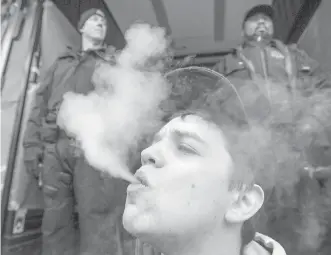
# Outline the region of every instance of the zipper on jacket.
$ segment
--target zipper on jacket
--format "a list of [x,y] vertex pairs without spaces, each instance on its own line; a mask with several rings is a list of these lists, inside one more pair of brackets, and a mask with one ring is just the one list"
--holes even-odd
[[266,90],[267,96],[270,102],[271,99],[270,90],[270,84],[268,72],[267,67],[266,53],[266,49],[262,48],[260,48],[261,63],[262,65],[263,76],[266,82]]

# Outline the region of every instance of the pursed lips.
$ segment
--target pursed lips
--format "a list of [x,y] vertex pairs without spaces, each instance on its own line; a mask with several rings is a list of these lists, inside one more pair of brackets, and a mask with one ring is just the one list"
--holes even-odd
[[136,183],[130,184],[127,188],[127,195],[129,200],[128,201],[132,203],[133,201],[134,203],[138,195],[147,190],[150,189],[150,184],[145,176],[139,173],[135,175],[135,176],[140,183]]
[[103,28],[102,26],[96,26],[94,29],[95,31],[102,32]]
[[267,29],[265,25],[259,25],[256,29],[258,31],[262,31],[260,30],[266,31]]
[[127,188],[127,202],[130,204],[134,204],[139,195],[143,193],[144,192],[146,192],[149,188],[141,184],[130,184]]

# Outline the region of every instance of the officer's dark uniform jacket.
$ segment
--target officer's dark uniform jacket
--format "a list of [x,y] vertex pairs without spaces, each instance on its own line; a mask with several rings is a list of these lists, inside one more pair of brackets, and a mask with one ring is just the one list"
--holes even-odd
[[57,112],[61,104],[63,96],[66,92],[71,91],[82,94],[86,94],[90,92],[94,89],[91,80],[97,62],[96,54],[100,60],[112,61],[115,49],[112,47],[107,48],[103,48],[97,51],[77,52],[70,48],[65,53],[60,56],[42,78],[40,86],[36,93],[35,99],[35,103],[31,111],[27,126],[23,145],[25,149],[25,160],[32,160],[42,153],[44,147],[44,143],[54,143],[57,139],[59,134],[56,122]]
[[[300,86],[296,88],[302,91],[308,90],[331,88],[331,76],[320,68],[318,63],[309,57],[304,51],[300,50],[294,45],[287,46],[278,40],[272,40],[268,45],[262,46],[255,42],[246,42],[238,48],[234,49],[232,53],[224,56],[218,64],[213,69],[221,73],[232,81],[235,86],[239,89],[244,86],[242,80],[246,81],[249,80],[258,81],[251,83],[256,85],[260,84],[265,85],[265,80],[270,81],[272,85],[277,84],[281,85]],[[316,148],[311,151],[315,158],[321,158],[316,154],[324,155],[321,150]],[[321,165],[331,164],[328,162]],[[323,143],[327,143],[326,138]],[[319,146],[321,147],[326,148],[326,146]],[[257,105],[261,105],[259,102]]]
[[287,46],[278,40],[272,40],[269,44],[265,45],[254,42],[245,42],[225,56],[215,65],[214,70],[215,70],[230,78],[251,79],[258,78],[269,79],[276,82],[290,81],[295,78],[300,78],[304,76],[318,76],[321,71],[318,66],[318,63],[310,58],[308,56],[304,51],[300,50],[294,45]]
[[[257,90],[265,90],[265,95],[267,89],[263,88],[266,83],[263,81],[270,81],[272,85],[278,85],[295,86],[302,91],[314,89],[322,89],[331,88],[331,76],[320,68],[318,63],[309,57],[304,51],[300,50],[294,45],[287,46],[278,40],[272,40],[268,45],[260,46],[255,42],[246,42],[239,47],[233,50],[231,54],[224,56],[214,69],[222,74],[231,80],[238,90],[246,83],[241,81],[253,80],[252,84],[258,85],[261,84]],[[324,154],[315,149],[311,152],[318,158],[317,154]],[[258,101],[256,105],[261,105]],[[261,112],[263,107],[259,107]]]

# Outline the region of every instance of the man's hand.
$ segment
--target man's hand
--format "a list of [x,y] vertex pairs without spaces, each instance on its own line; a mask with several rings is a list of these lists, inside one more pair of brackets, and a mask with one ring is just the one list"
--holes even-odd
[[24,164],[27,172],[33,176],[34,178],[38,179],[40,175],[40,173],[43,167],[43,151],[41,148],[37,147],[29,147],[31,148],[26,148],[24,158]]
[[43,167],[43,165],[40,161],[39,159],[37,159],[33,160],[25,161],[25,166],[28,173],[32,175],[32,176],[38,180],[40,177],[41,171]]
[[42,188],[43,184],[42,175],[41,176],[41,171],[40,171],[38,179],[38,184],[39,188]]
[[310,166],[308,166],[304,168],[305,172],[306,170],[308,174],[311,178],[314,178],[318,180],[321,180],[331,178],[331,166],[319,167],[315,168]]
[[331,166],[327,166],[323,167],[317,167],[314,173],[314,177],[319,180],[321,180],[331,178]]
[[72,148],[73,155],[76,157],[79,157],[83,155],[84,153],[83,149],[81,147],[81,142],[75,139],[71,139],[70,144]]

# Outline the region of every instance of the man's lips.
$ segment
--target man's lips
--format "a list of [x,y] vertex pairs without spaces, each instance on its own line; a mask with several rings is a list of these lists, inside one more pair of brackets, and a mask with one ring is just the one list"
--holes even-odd
[[127,188],[127,192],[128,204],[135,203],[135,202],[138,196],[144,192],[149,189],[149,188],[142,184],[130,184]]
[[145,174],[140,170],[140,169],[136,172],[135,177],[139,182],[140,183],[132,183],[128,186],[127,191],[128,202],[130,203],[134,203],[139,195],[144,192],[152,188],[149,181]]
[[103,30],[103,28],[98,26],[99,27],[95,27],[94,30],[98,32],[102,32]]
[[140,169],[142,168],[138,169],[135,175],[134,175],[136,179],[140,182],[140,184],[146,187],[151,187],[151,184],[145,173]]
[[142,185],[146,187],[149,187],[150,185],[148,179],[143,175],[137,175],[135,176],[140,183]]
[[261,26],[257,27],[256,31],[259,32],[263,32],[267,31],[267,28],[264,26]]
[[143,190],[146,190],[147,188],[147,187],[141,184],[136,184],[136,183],[134,184],[130,184],[127,188],[127,192],[130,193],[135,192],[139,192]]

